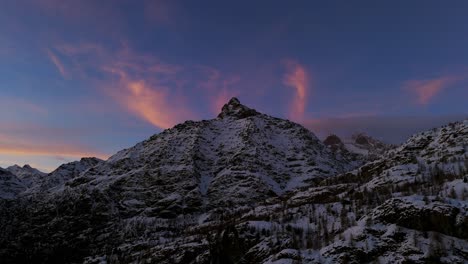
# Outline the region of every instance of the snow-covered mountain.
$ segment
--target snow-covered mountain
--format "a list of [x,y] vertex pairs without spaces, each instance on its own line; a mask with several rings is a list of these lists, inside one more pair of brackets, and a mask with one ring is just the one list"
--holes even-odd
[[396,147],[395,145],[389,144],[384,143],[364,133],[357,133],[348,138],[342,139],[336,135],[333,134],[328,136],[324,141],[324,144],[330,148],[336,153],[346,156],[350,157],[356,160],[367,161],[374,160],[380,158],[388,151]]
[[161,203],[173,206],[172,214],[185,209],[193,210],[199,207],[213,208],[230,204],[247,205],[260,200],[280,195],[286,192],[333,175],[353,169],[348,163],[335,159],[331,152],[309,131],[297,124],[262,114],[241,104],[237,99],[233,98],[225,105],[217,118],[206,121],[187,121],[152,137],[131,148],[121,151],[71,183],[86,188],[103,190],[113,186],[124,186],[128,188],[147,186],[153,193],[152,201],[148,201],[144,193],[140,192],[128,199],[132,203]]
[[30,187],[33,185],[35,185],[37,181],[41,180],[43,177],[47,175],[46,173],[42,172],[35,168],[33,168],[29,165],[27,164],[22,167],[18,165],[14,165],[7,168],[6,169],[19,178],[25,186]]
[[28,165],[24,165],[23,167],[17,165],[13,165],[5,169],[0,168],[0,199],[14,199],[20,194],[24,192],[29,188],[34,185],[46,176],[47,174],[40,171]]
[[0,199],[11,199],[16,198],[17,195],[27,189],[26,188],[26,187],[22,181],[15,175],[9,171],[4,169],[0,168]]
[[415,263],[440,262],[463,263],[468,261],[468,209],[468,177],[467,172],[468,120],[415,135],[398,148],[390,149],[363,135],[355,138],[353,143],[374,153],[374,149],[384,149],[377,158],[351,152],[339,138],[331,138],[323,143],[312,133],[298,124],[259,113],[233,98],[224,106],[216,119],[201,121],[187,121],[117,153],[106,161],[87,159],[63,165],[29,189],[8,172],[4,178],[11,183],[4,193],[15,193],[8,199],[0,199],[0,258],[5,263],[33,263],[37,262],[84,263],[350,263]]
[[10,194],[4,196],[3,199],[12,199],[18,196],[38,195],[44,193],[64,189],[65,183],[79,176],[85,172],[103,161],[97,158],[90,157],[88,158],[82,158],[81,160],[63,164],[50,173],[45,173],[26,164],[23,167],[16,165],[11,166],[5,169],[0,168],[0,171],[3,175],[0,181],[0,186],[6,189],[12,189],[5,192]]
[[63,164],[53,171],[47,175],[42,177],[38,180],[23,193],[26,195],[37,194],[37,193],[54,191],[63,189],[65,183],[79,176],[85,172],[89,169],[104,161],[94,157],[89,157],[87,158],[83,158],[78,161],[74,161],[69,163]]
[[[271,219],[293,218],[284,226],[281,219],[259,223],[257,220],[247,222],[249,226],[270,230],[292,229],[288,236],[294,243],[284,243],[276,247],[268,247],[268,253],[262,261],[266,263],[278,263],[300,261],[307,263],[465,263],[468,259],[468,212],[468,119],[414,135],[401,146],[387,153],[380,159],[368,163],[353,171],[327,179],[317,186],[297,192],[284,202],[289,205],[287,212],[277,213],[276,208],[280,207],[280,203],[266,207],[255,209],[249,214],[266,215]],[[261,242],[268,241],[270,246],[276,238],[267,237]]]

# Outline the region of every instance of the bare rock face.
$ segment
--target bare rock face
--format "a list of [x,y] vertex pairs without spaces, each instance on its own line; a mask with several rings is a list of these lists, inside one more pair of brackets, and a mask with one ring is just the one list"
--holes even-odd
[[231,98],[229,102],[223,106],[221,112],[218,116],[218,118],[222,118],[231,117],[242,119],[250,116],[259,115],[259,113],[255,110],[241,104],[239,100],[237,98],[233,97],[234,98]]

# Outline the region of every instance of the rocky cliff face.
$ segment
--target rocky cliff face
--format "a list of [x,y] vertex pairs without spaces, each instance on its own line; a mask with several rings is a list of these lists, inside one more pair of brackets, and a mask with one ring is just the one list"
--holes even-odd
[[[405,259],[423,263],[432,259],[451,262],[466,261],[466,209],[467,205],[466,160],[468,122],[459,123],[416,135],[398,148],[371,162],[350,159],[322,143],[310,132],[298,124],[265,115],[243,105],[234,97],[224,106],[217,118],[198,122],[187,121],[117,153],[106,161],[87,159],[63,165],[30,189],[9,174],[5,178],[11,183],[7,193],[15,193],[8,199],[0,199],[0,228],[5,231],[0,234],[0,257],[6,263],[62,262],[111,263],[294,263],[359,263],[379,260],[384,263],[394,263]],[[432,235],[441,240],[439,244],[453,246],[449,251],[434,250]],[[427,215],[421,224],[412,224],[418,215]],[[411,242],[414,248],[409,253],[406,244]]]

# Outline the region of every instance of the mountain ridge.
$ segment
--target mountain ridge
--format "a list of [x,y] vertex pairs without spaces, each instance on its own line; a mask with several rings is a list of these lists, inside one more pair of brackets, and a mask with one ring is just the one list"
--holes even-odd
[[[214,120],[186,121],[151,137],[110,157],[107,161],[91,158],[62,165],[49,175],[49,179],[26,193],[0,200],[0,228],[5,231],[0,236],[0,257],[7,263],[61,262],[108,263],[152,262],[163,263],[324,263],[358,263],[376,261],[383,263],[397,263],[404,260],[422,263],[432,260],[448,263],[462,263],[467,260],[468,238],[465,229],[468,224],[468,177],[467,172],[468,120],[416,134],[400,146],[387,151],[374,160],[351,160],[346,153],[338,153],[305,128],[290,121],[268,116],[241,104],[238,99],[232,98]],[[27,187],[15,185],[17,177],[7,171],[4,178],[11,182],[7,195]],[[436,215],[422,219],[420,225],[414,225],[414,216],[421,215]],[[442,251],[438,249],[451,244],[453,249]]]

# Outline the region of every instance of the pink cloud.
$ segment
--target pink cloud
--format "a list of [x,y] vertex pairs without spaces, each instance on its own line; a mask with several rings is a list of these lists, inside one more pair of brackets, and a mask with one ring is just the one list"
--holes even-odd
[[[91,78],[93,82],[111,102],[116,102],[120,109],[159,128],[168,128],[179,122],[196,118],[198,115],[191,106],[189,98],[196,96],[197,100],[205,101],[208,108],[213,114],[218,114],[222,106],[232,97],[241,95],[242,90],[238,89],[240,78],[237,74],[225,73],[213,67],[202,65],[184,65],[167,63],[152,55],[133,51],[126,42],[122,42],[122,46],[118,49],[108,50],[99,45],[93,44],[79,43],[75,45],[65,44],[58,45],[53,48],[73,64],[71,68],[78,77],[78,72],[85,74],[89,72],[100,72],[100,78],[95,80],[93,76],[87,76],[83,78]],[[257,90],[250,90],[249,94],[257,92]],[[256,89],[262,85],[255,85]]]
[[63,64],[57,56],[49,49],[46,50],[46,51],[49,58],[53,63],[56,67],[59,72],[63,78],[67,79],[69,76],[69,75]]
[[180,78],[176,75],[184,70],[182,66],[165,63],[153,56],[135,52],[124,42],[121,48],[113,51],[107,50],[100,45],[85,43],[75,45],[65,44],[58,45],[56,49],[73,61],[74,69],[82,73],[89,71],[100,72],[105,77],[95,81],[106,95],[120,105],[122,109],[143,120],[159,128],[167,128],[194,116],[185,102],[185,96],[180,90],[177,84]]
[[433,101],[438,94],[452,85],[458,81],[462,79],[458,76],[443,76],[441,77],[432,79],[416,80],[410,80],[404,83],[404,88],[409,91],[415,95],[417,104],[422,105],[426,105]]
[[289,60],[285,62],[287,72],[283,79],[283,84],[294,89],[294,96],[290,106],[289,118],[293,120],[304,120],[304,114],[307,101],[307,97],[309,92],[310,78],[304,66],[303,66],[295,61]]
[[122,72],[116,73],[119,77],[118,86],[108,87],[106,92],[120,104],[131,113],[157,127],[162,128],[167,128],[171,127],[179,122],[192,118],[193,114],[185,108],[181,98],[171,98],[167,91],[164,87],[158,87],[151,84],[144,80],[133,80],[128,77],[126,73]]

